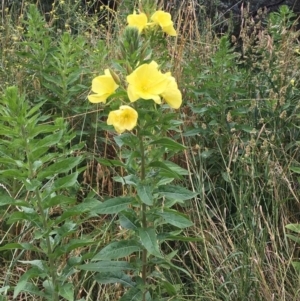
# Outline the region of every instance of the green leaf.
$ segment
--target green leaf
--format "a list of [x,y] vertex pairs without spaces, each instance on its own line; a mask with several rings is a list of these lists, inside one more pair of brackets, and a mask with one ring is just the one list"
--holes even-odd
[[27,178],[27,174],[26,174],[22,171],[18,169],[8,169],[4,170],[0,170],[0,174],[6,177],[14,178],[22,181],[26,179]]
[[5,301],[8,299],[5,300],[3,296],[3,299],[1,299],[2,297],[2,293],[4,293],[4,295],[7,295],[7,293],[10,288],[10,286],[6,285],[7,286],[0,287],[0,301]]
[[164,163],[160,161],[153,161],[148,165],[149,167],[158,168],[160,169],[160,175],[161,177],[165,177],[177,179],[182,179],[182,176],[178,174],[178,173],[174,171]]
[[34,260],[26,261],[20,260],[17,262],[20,262],[24,264],[28,264],[37,268],[42,272],[43,272],[47,273],[48,271],[47,264],[46,266],[42,260]]
[[96,214],[94,214],[94,208],[98,206],[99,204],[99,200],[97,199],[91,198],[87,198],[77,205],[74,205],[68,209],[65,210],[64,213],[74,213],[74,215],[85,213],[87,212],[96,216]]
[[66,300],[70,301],[74,301],[74,285],[70,283],[65,283],[59,286],[59,295],[66,299]]
[[98,272],[102,272],[107,271],[114,272],[128,270],[133,270],[135,269],[132,264],[129,263],[125,261],[98,261],[100,262],[95,262],[77,266],[78,269],[84,270]]
[[[69,243],[65,245],[66,244],[63,244],[59,246],[57,246],[53,252],[53,256],[57,258],[64,254],[68,254],[72,251],[78,248],[80,248],[95,244],[94,240],[88,239],[71,239]],[[68,234],[66,233],[62,233],[62,235],[66,236]],[[75,228],[74,230],[69,232],[74,232]]]
[[[43,101],[42,101],[37,104],[36,104],[26,113],[26,117],[30,117],[31,116],[39,110],[47,101],[47,100]],[[53,131],[53,125],[48,125],[44,126],[45,127],[51,127],[52,129],[52,133]],[[42,125],[39,125],[39,127],[43,127]],[[33,138],[32,136],[31,138]]]
[[160,186],[158,190],[159,194],[162,196],[173,200],[182,201],[188,200],[194,198],[199,193],[189,191],[189,190],[180,186],[170,185],[166,185],[164,186]]
[[132,280],[130,276],[126,275],[125,273],[119,272],[102,272],[104,273],[99,273],[95,276],[95,280],[100,283],[102,284],[119,283],[120,283],[126,287],[133,287],[135,284]]
[[[141,301],[143,297],[143,292],[139,289],[140,288],[134,287],[130,289],[118,300],[121,301]],[[146,301],[150,301],[152,300],[151,296],[149,292],[147,292],[145,298],[146,296]]]
[[169,167],[169,168],[175,172],[180,175],[189,175],[189,174],[188,170],[185,169],[170,161],[164,161],[165,165]]
[[298,174],[300,174],[300,167],[292,166],[291,165],[290,170]]
[[10,243],[0,247],[0,251],[7,250],[12,250],[16,249],[29,250],[38,252],[40,250],[32,245],[33,244],[27,243]]
[[160,283],[165,289],[170,296],[175,296],[177,294],[177,290],[176,289],[170,282],[166,281],[160,281]]
[[80,69],[76,70],[75,71],[70,73],[67,78],[66,81],[68,86],[73,85],[74,82],[79,79],[79,78],[82,74],[82,70]]
[[300,244],[300,237],[297,237],[293,235],[287,234],[286,236],[297,243]]
[[69,243],[63,247],[67,248],[66,249],[66,252],[69,253],[73,250],[82,247],[84,247],[95,244],[95,241],[92,239],[71,239]]
[[110,167],[124,167],[125,165],[122,161],[118,160],[113,160],[101,158],[97,158],[96,160],[102,165]]
[[126,210],[128,211],[123,211],[119,216],[119,221],[121,226],[126,229],[133,229],[133,230],[137,229],[138,225],[137,221],[138,219],[135,212],[132,210]]
[[93,212],[97,214],[116,214],[123,210],[127,209],[128,205],[135,199],[132,197],[117,197],[115,198],[109,199],[103,202],[104,203],[99,203],[98,205],[93,208]]
[[[10,165],[8,164],[16,165],[18,168],[20,164],[19,160],[15,160],[15,159],[8,157],[4,157],[6,158],[0,158],[0,162],[1,164]],[[23,164],[22,160],[21,163],[22,164]],[[2,156],[2,151],[1,154]]]
[[137,185],[137,193],[141,201],[145,204],[149,206],[153,205],[153,202],[152,191],[151,187],[143,183],[139,182]]
[[27,212],[29,213],[19,211],[17,212],[13,212],[10,216],[7,222],[8,224],[12,224],[20,221],[25,220],[29,221],[39,227],[40,227],[40,217],[38,213],[36,212]]
[[160,252],[156,234],[154,229],[152,228],[143,229],[145,228],[139,228],[138,233],[139,231],[139,237],[143,245],[148,252],[153,255],[160,258],[164,258],[163,257]]
[[54,284],[51,280],[52,279],[47,277],[48,279],[44,280],[42,284],[44,288],[44,291],[46,296],[46,300],[49,300],[50,301],[52,296],[54,295],[54,287],[53,283]]
[[181,229],[192,226],[193,224],[185,215],[174,210],[168,209],[166,209],[162,212],[158,212],[155,214],[157,214],[163,218],[166,222],[177,227]]
[[[22,281],[22,282],[19,281],[16,286],[14,292],[13,298],[15,299],[19,294],[21,292],[26,292],[30,294],[28,295],[38,296],[42,298],[42,300],[46,300],[45,298],[46,296],[37,286],[31,283],[25,282]],[[37,275],[36,277],[40,276],[41,275]]]
[[64,189],[62,188],[72,187],[76,184],[78,176],[78,173],[76,172],[61,178],[57,178],[59,179],[55,180],[54,185],[55,190]]
[[176,265],[175,265],[171,262],[164,259],[162,259],[155,257],[157,258],[152,258],[151,260],[155,265],[159,266],[162,265],[160,266],[165,266],[169,268],[173,268],[181,271],[187,275],[187,276],[191,277],[190,273],[186,270]]
[[74,197],[70,197],[60,194],[61,195],[56,195],[52,197],[52,195],[50,195],[42,202],[43,209],[45,209],[58,205],[71,205],[76,203],[76,198]]
[[11,205],[15,203],[15,202],[14,198],[10,197],[9,195],[1,194],[0,197],[0,206],[2,206]]
[[174,235],[167,233],[163,233],[158,235],[158,240],[163,241],[167,240],[176,241],[193,242],[203,242],[203,238],[190,237],[184,236],[180,236]]
[[297,272],[300,272],[300,262],[292,262],[293,267],[294,267]]
[[137,181],[137,177],[134,175],[128,175],[126,176],[117,176],[113,177],[113,180],[116,182],[118,182],[122,184],[123,185],[131,185],[136,186]]
[[42,75],[46,81],[46,82],[50,82],[55,84],[56,86],[61,87],[62,83],[61,78],[56,75],[50,75],[45,72],[42,72]]
[[221,172],[222,177],[226,182],[231,183],[231,179],[229,174],[226,170],[226,172]]
[[96,254],[92,260],[93,261],[102,260],[106,260],[122,258],[128,256],[134,252],[142,251],[141,250],[141,248],[139,244],[134,240],[122,240],[124,241],[120,241],[111,243],[105,247],[98,253]]
[[178,151],[184,150],[185,148],[186,147],[170,138],[164,137],[166,138],[161,138],[154,141],[149,144],[156,144],[161,145],[165,147],[169,150]]
[[256,131],[253,127],[246,125],[237,125],[234,127],[238,130],[241,130],[247,133],[252,133],[252,134],[256,132]]
[[66,158],[55,163],[47,167],[38,173],[38,179],[44,179],[49,176],[51,176],[62,173],[67,173],[72,169],[78,166],[79,164],[82,160],[82,156],[77,156],[79,157],[74,157]]
[[207,159],[211,157],[215,152],[214,150],[209,150],[201,152],[201,157],[205,159]]
[[[36,154],[39,154],[39,157],[41,154],[40,149],[46,149],[56,144],[61,140],[63,133],[63,131],[58,131],[57,133],[53,133],[46,136],[45,138],[38,140],[32,145],[31,146],[33,150],[31,154],[30,154],[34,159],[32,160],[36,160]],[[43,153],[45,152],[44,150]]]
[[41,271],[37,268],[33,267],[25,272],[19,279],[17,284],[14,289],[13,299],[14,297],[14,299],[18,296],[20,292],[28,292],[38,296],[44,297],[45,295],[38,287],[32,284],[27,282],[30,279],[35,278],[41,276]]
[[300,224],[289,224],[285,226],[286,228],[290,230],[299,234],[300,234]]
[[25,186],[27,191],[35,191],[41,186],[42,182],[35,179],[31,179],[27,178],[24,182]]
[[[32,129],[31,130],[28,134],[29,134],[30,139],[32,139],[38,135],[41,134],[49,133],[53,133],[53,131],[58,127],[51,125],[43,125],[39,124],[39,126]],[[44,101],[43,103],[45,103]],[[39,103],[38,105],[40,105]]]
[[120,148],[124,145],[129,145],[127,146],[132,147],[134,145],[138,145],[139,141],[138,138],[130,133],[123,133],[123,134],[116,136],[114,136],[114,139],[117,144]]
[[203,130],[202,128],[194,128],[196,129],[186,130],[183,134],[183,136],[186,137],[190,137],[190,136],[194,137],[198,134],[204,131]]

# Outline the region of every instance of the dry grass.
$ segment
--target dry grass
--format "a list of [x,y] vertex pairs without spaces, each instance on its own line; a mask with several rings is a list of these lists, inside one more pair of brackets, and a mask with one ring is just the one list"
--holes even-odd
[[[195,225],[186,231],[187,236],[201,238],[202,242],[189,242],[166,246],[166,251],[179,249],[175,262],[189,271],[191,279],[180,273],[167,273],[168,277],[182,288],[177,300],[222,300],[235,301],[242,300],[257,301],[264,300],[295,301],[299,299],[299,276],[291,267],[291,262],[297,256],[297,247],[287,239],[285,225],[298,220],[299,200],[295,176],[288,170],[298,159],[298,144],[294,129],[290,129],[291,133],[286,137],[293,146],[289,150],[278,140],[283,138],[279,128],[286,126],[277,119],[275,128],[270,128],[270,124],[262,120],[259,131],[246,137],[242,131],[237,131],[221,146],[215,143],[223,133],[213,133],[214,141],[205,141],[206,137],[199,135],[181,138],[187,147],[184,157],[183,166],[189,170],[190,174],[186,181],[186,186],[199,193],[199,197],[190,202],[182,210],[189,214]],[[207,122],[202,116],[192,112],[192,107],[202,100],[205,107],[205,99],[195,99],[188,89],[201,87],[201,82],[198,75],[212,64],[211,58],[219,48],[219,37],[214,31],[213,24],[218,22],[206,18],[204,8],[195,0],[181,2],[175,12],[170,4],[165,7],[172,12],[179,34],[174,41],[168,43],[174,74],[184,95],[186,102],[180,113],[184,121],[183,133],[192,126],[205,127]],[[298,70],[293,49],[297,34],[288,34],[278,47],[264,28],[258,25],[252,31],[252,20],[244,19],[240,37],[243,59],[236,63],[245,64],[249,73],[254,72],[248,88],[260,86],[263,77],[275,81],[278,88],[261,90],[257,95],[244,95],[250,106],[253,102],[273,100],[280,108],[285,106],[291,78],[299,79]],[[109,196],[125,193],[112,180],[112,176],[123,171],[102,167],[96,160],[97,156],[110,157],[117,155],[111,136],[107,136],[98,142],[97,126],[92,137],[89,152],[92,154],[83,178],[83,184],[100,197],[104,194]],[[93,273],[81,272],[69,277],[78,289],[76,299],[117,301],[123,293],[124,288],[114,285],[100,285],[93,280]],[[88,26],[82,25],[83,31],[78,33],[86,36],[89,43],[96,45],[98,38],[103,39],[110,52],[107,57],[109,61],[114,55],[116,50],[114,46],[122,29],[124,18],[119,18],[117,13],[112,12],[113,19],[108,20],[108,30],[99,30],[95,20],[90,19]],[[101,247],[118,235],[123,235],[120,229],[115,227],[112,219],[92,218],[85,221],[75,236],[80,237],[88,232],[93,235]],[[0,277],[0,282],[4,283],[8,276],[11,285],[15,285],[24,272],[24,267],[17,263],[17,259],[28,260],[33,259],[30,253],[15,251],[3,255],[1,264],[3,273]],[[2,214],[0,243],[4,241],[19,242],[32,240],[32,228],[25,224],[4,225],[4,220],[9,216],[10,208]],[[4,35],[1,39],[2,49],[2,69],[12,68],[8,61],[15,51],[14,42],[9,39],[12,33],[18,40],[22,39],[22,30],[18,30],[19,22],[13,27],[7,14],[2,27]],[[214,148],[217,153],[219,170],[228,171],[226,180],[222,180],[221,174],[211,173],[214,163],[203,157],[203,152]],[[19,296],[18,300],[37,300],[28,294]],[[52,11],[47,25],[52,26],[55,20],[55,15]],[[89,248],[76,251],[82,254],[92,252]],[[15,83],[21,86],[20,80],[25,75],[21,73]],[[288,118],[292,119],[298,111],[297,106]],[[264,113],[258,109],[259,119],[265,118]],[[2,298],[0,294],[0,300],[13,300],[9,295]],[[25,11],[25,1],[21,2],[21,12]],[[95,113],[95,120],[99,120],[100,110]],[[9,192],[5,185],[1,183],[0,188]],[[121,11],[126,2],[120,4]],[[263,76],[255,78],[257,72]],[[2,14],[8,13],[2,9]]]

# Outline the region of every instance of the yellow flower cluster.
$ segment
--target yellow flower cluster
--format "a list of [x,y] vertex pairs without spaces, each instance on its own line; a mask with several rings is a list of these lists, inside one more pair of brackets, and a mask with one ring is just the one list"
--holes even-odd
[[[134,102],[139,99],[152,100],[157,104],[161,104],[161,97],[165,100],[171,108],[177,109],[181,106],[182,100],[182,95],[178,87],[175,79],[170,72],[163,73],[158,69],[158,65],[154,60],[150,63],[141,65],[130,74],[126,78],[128,84],[127,91],[130,102]],[[92,91],[96,94],[89,95],[88,98],[91,103],[106,103],[107,98],[114,93],[117,88],[119,87],[108,69],[106,69],[104,74],[93,79],[92,84]],[[131,130],[137,125],[138,114],[132,107],[125,105],[120,107],[120,109],[110,112],[107,122],[109,125],[113,125],[115,129],[119,134],[127,130]]]
[[148,19],[146,14],[144,13],[136,14],[136,11],[132,14],[127,16],[127,21],[129,25],[130,26],[137,27],[140,33],[146,28],[150,26],[160,26],[163,31],[164,32],[171,36],[176,36],[177,34],[172,22],[170,14],[161,10],[157,10],[150,18],[150,22],[148,22]]

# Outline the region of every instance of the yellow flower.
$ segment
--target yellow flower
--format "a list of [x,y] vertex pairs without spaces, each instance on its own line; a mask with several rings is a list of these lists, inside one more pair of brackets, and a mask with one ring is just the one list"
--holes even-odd
[[105,103],[107,98],[114,93],[117,88],[119,87],[115,82],[113,78],[110,73],[109,69],[105,69],[105,75],[102,75],[97,77],[92,80],[92,91],[97,94],[93,94],[88,96],[88,100],[92,103],[97,103],[101,102]]
[[127,16],[127,21],[129,25],[130,26],[137,27],[139,31],[140,34],[142,31],[148,24],[147,22],[148,22],[146,14],[144,13],[136,14],[134,11],[134,13]]
[[127,77],[127,82],[129,83],[127,92],[130,100],[132,103],[140,98],[147,100],[151,99],[155,101],[157,104],[161,104],[161,99],[160,95],[165,91],[169,83],[169,79],[163,74],[158,70],[158,66],[156,62],[152,61],[151,63],[141,65],[128,76]]
[[111,111],[108,116],[107,124],[109,125],[113,125],[116,131],[120,134],[124,132],[126,130],[131,130],[136,126],[138,117],[138,113],[132,108],[130,106],[124,105],[125,106],[120,106],[119,110]]
[[161,95],[171,108],[177,109],[181,106],[182,102],[182,96],[181,92],[178,88],[176,81],[174,77],[172,77],[170,72],[169,72],[164,75],[168,78],[168,84],[166,89]]
[[298,48],[297,47],[294,51],[294,53],[300,54],[300,49]]
[[293,87],[295,85],[295,81],[296,80],[292,79],[291,78],[290,83]]
[[160,11],[156,11],[151,17],[151,21],[152,20],[154,24],[156,24],[160,26],[164,32],[171,36],[175,36],[177,35],[176,31],[173,26],[173,23],[171,19],[171,15],[168,13],[161,10],[158,10]]

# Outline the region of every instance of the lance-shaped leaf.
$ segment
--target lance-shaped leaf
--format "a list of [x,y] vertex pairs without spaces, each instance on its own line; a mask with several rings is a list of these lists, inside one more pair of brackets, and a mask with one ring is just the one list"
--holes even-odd
[[[130,288],[119,300],[120,301],[141,301],[143,297],[143,291],[137,287],[132,287],[134,288]],[[151,301],[152,300],[151,296],[149,292],[147,292],[145,296],[146,300],[145,298],[146,301]]]
[[74,285],[71,283],[64,283],[63,285],[59,287],[59,295],[66,299],[68,301],[74,301]]
[[172,185],[166,185],[164,186],[160,186],[158,190],[158,191],[160,195],[170,199],[179,201],[183,201],[191,199],[197,195],[199,193],[193,192],[183,187]]
[[134,240],[121,240],[123,241],[114,242],[110,244],[103,248],[100,252],[96,254],[92,260],[93,261],[102,260],[106,260],[122,258],[128,256],[133,253],[139,251],[141,251],[141,248],[139,244]]
[[134,229],[134,230],[138,228],[139,224],[138,223],[138,218],[136,212],[133,210],[126,210],[128,211],[123,211],[119,216],[119,221],[121,226],[126,229]]
[[102,284],[117,283],[121,283],[123,286],[128,287],[134,287],[135,284],[136,283],[132,281],[131,277],[122,272],[103,272],[96,274],[95,279],[96,281]]
[[84,270],[98,272],[104,272],[106,271],[115,272],[127,270],[133,270],[134,268],[132,264],[126,261],[115,261],[105,260],[107,261],[102,261],[90,263],[82,265],[77,266],[78,269]]
[[161,138],[152,142],[151,143],[151,144],[155,144],[163,146],[168,149],[174,151],[178,151],[186,149],[184,148],[186,147],[170,138],[164,137],[165,138]]
[[290,230],[299,234],[300,232],[300,224],[289,224],[285,226],[286,228]]
[[168,209],[166,209],[163,211],[155,213],[158,214],[160,216],[168,223],[182,229],[188,227],[192,226],[193,224],[185,215],[174,210]]
[[153,255],[160,258],[163,258],[159,250],[159,246],[157,241],[157,237],[154,229],[152,228],[139,228],[138,232],[139,234],[140,239],[143,245],[148,252]]
[[143,203],[149,206],[153,205],[153,201],[152,190],[150,186],[144,183],[139,182],[136,189],[137,189],[137,193],[139,197],[142,202]]
[[81,161],[82,161],[82,157],[78,156],[80,157],[72,157],[66,158],[50,165],[42,170],[42,171],[38,173],[38,179],[43,179],[49,176],[52,176],[56,174],[62,173],[66,173],[70,171],[72,169],[78,166]]
[[116,214],[123,210],[127,209],[128,205],[135,199],[132,197],[117,197],[115,198],[109,199],[103,202],[104,203],[99,203],[98,205],[93,208],[93,213],[100,214]]

